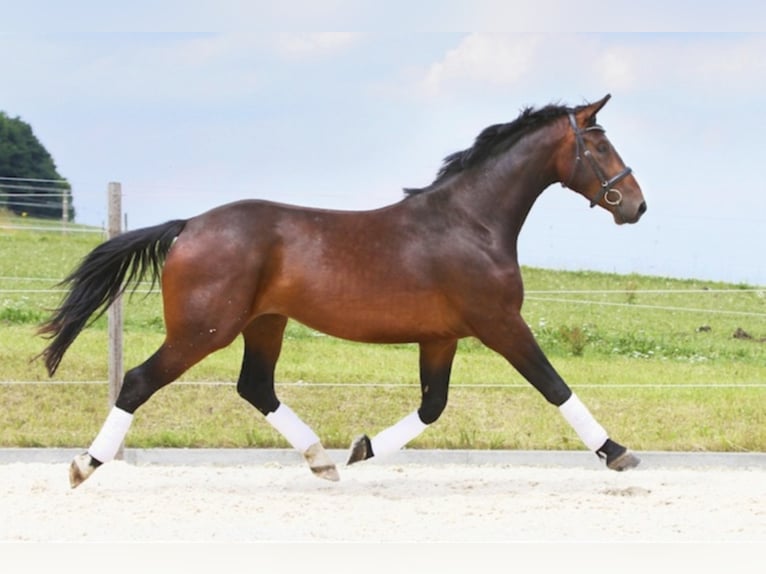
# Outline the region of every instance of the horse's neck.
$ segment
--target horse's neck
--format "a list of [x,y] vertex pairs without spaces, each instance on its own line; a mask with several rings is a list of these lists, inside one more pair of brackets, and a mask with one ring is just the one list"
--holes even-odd
[[460,175],[452,181],[448,193],[453,194],[453,202],[479,220],[489,229],[495,229],[512,238],[514,244],[530,210],[541,193],[558,179],[553,160],[556,148],[555,143],[542,143],[538,140],[533,148],[532,143],[522,144],[500,156],[490,160],[482,167]]

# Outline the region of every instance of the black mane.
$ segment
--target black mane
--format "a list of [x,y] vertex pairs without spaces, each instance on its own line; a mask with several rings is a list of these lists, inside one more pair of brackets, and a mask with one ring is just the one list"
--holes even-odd
[[449,177],[482,163],[489,158],[508,150],[524,136],[539,127],[576,110],[565,106],[551,104],[539,109],[529,107],[525,108],[515,120],[507,123],[491,125],[483,130],[476,138],[472,147],[451,154],[446,157],[435,179],[429,186],[422,188],[405,188],[404,192],[408,195],[415,195],[430,190]]

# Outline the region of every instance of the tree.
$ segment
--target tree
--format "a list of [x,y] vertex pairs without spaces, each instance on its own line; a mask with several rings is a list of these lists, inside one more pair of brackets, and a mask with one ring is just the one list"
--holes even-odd
[[61,219],[66,202],[67,220],[74,220],[74,210],[72,202],[71,187],[67,181],[59,175],[52,157],[35,136],[30,125],[18,118],[11,118],[0,110],[0,207],[4,207],[19,215],[25,213],[34,217]]

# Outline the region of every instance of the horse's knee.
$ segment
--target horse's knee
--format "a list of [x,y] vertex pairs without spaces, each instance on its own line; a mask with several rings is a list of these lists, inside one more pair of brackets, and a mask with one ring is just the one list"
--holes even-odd
[[418,410],[418,414],[421,420],[425,424],[431,424],[437,420],[441,415],[446,407],[447,403],[447,396],[446,395],[428,395],[424,396],[420,407]]

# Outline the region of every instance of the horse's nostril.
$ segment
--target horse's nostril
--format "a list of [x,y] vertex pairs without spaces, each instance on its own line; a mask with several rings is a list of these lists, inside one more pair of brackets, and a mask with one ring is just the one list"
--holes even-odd
[[639,215],[643,215],[646,211],[647,210],[647,206],[645,201],[642,201],[642,202],[639,207],[638,210]]

